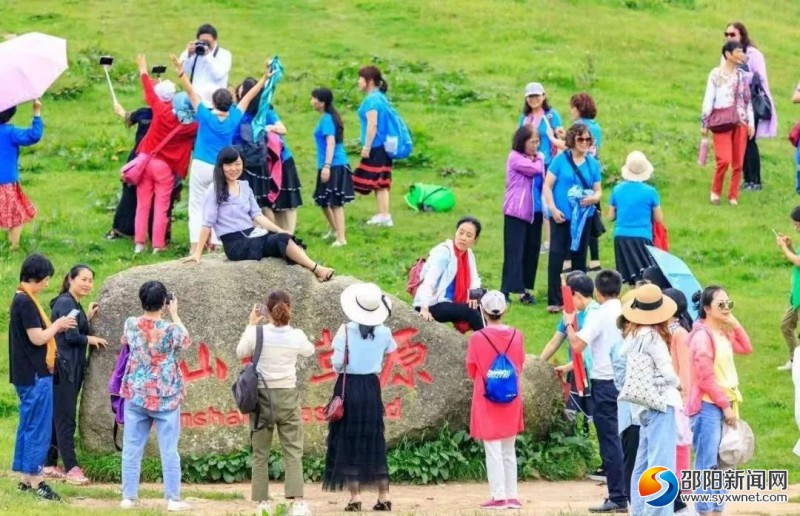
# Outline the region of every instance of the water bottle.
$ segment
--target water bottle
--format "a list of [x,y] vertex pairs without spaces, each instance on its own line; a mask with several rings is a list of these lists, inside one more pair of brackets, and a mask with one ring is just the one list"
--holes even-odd
[[706,137],[702,137],[700,143],[699,151],[697,163],[701,166],[705,166],[707,161],[708,149],[708,140]]

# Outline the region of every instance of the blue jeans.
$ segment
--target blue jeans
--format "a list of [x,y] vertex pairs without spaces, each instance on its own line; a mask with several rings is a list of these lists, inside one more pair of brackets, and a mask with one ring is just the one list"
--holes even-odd
[[639,444],[630,486],[631,498],[631,514],[639,516],[664,516],[673,514],[673,504],[658,508],[646,504],[644,499],[639,494],[638,484],[643,473],[650,468],[657,466],[662,466],[675,473],[676,464],[677,426],[673,407],[668,406],[666,412],[662,412],[648,409],[640,415]]
[[152,425],[155,425],[160,454],[165,495],[166,500],[180,500],[181,466],[178,451],[178,442],[180,434],[180,408],[170,411],[150,411],[125,399],[124,427],[122,459],[122,499],[135,500],[138,496],[141,462]]
[[[693,437],[693,447],[695,451],[695,457],[694,470],[712,470],[718,468],[718,453],[722,435],[723,413],[716,405],[703,401],[699,412],[691,418]],[[719,504],[708,502],[697,502],[696,509],[699,514],[704,514],[710,512],[720,512],[724,510],[724,504]],[[699,489],[694,492],[699,494],[714,493],[724,493],[724,491]]]
[[20,401],[19,414],[19,422],[16,435],[15,447],[12,470],[27,475],[41,475],[50,445],[52,434],[53,418],[53,382],[50,376],[40,378],[37,375],[32,386],[14,386]]

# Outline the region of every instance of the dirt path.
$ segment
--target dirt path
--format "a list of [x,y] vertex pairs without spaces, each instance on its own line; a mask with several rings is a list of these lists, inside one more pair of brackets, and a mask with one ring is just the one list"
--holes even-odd
[[[478,506],[489,496],[487,484],[449,484],[442,486],[420,486],[392,485],[392,497],[395,514],[440,515],[479,514]],[[524,507],[520,513],[527,515],[572,515],[585,514],[588,507],[601,502],[606,493],[605,487],[591,481],[575,481],[555,482],[538,481],[521,483],[519,497]],[[255,504],[243,499],[222,501],[187,498],[192,507],[191,515],[221,515],[254,514]],[[306,485],[306,497],[314,514],[338,514],[348,498],[345,493],[323,493],[319,484]],[[800,515],[800,503],[778,504],[736,503],[729,505],[725,515]],[[230,485],[210,484],[185,486],[186,492],[199,491],[206,493],[240,493],[249,499],[250,484],[236,484]],[[118,500],[73,499],[71,504],[77,507],[112,508],[118,507]],[[164,501],[149,499],[142,502],[142,508],[154,509],[165,508]],[[374,493],[367,493],[364,497],[365,512],[370,512],[375,497]],[[282,484],[274,484],[270,494],[278,501],[282,498]],[[800,484],[791,486],[787,492],[790,498],[800,496]],[[147,484],[142,487],[159,490],[162,486],[158,484]],[[101,487],[119,490],[119,485],[95,485]]]

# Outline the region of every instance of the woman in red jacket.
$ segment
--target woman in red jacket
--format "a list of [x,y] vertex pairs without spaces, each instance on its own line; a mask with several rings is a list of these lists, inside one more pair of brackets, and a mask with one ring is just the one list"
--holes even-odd
[[[709,286],[704,291],[693,296],[693,301],[699,304],[699,318],[690,337],[692,380],[689,397],[686,401],[686,415],[692,417],[693,446],[695,450],[694,470],[709,470],[718,468],[718,454],[722,433],[723,422],[735,428],[738,418],[738,405],[742,402],[737,371],[734,362],[734,354],[749,354],[752,350],[750,340],[745,330],[732,314],[733,304],[725,290],[718,286]],[[709,513],[722,514],[725,505],[700,501],[696,505],[697,512],[701,514]],[[695,493],[718,493],[705,489],[698,489]]]
[[154,252],[162,251],[166,245],[166,233],[168,222],[168,212],[176,174],[185,179],[187,172],[192,148],[197,131],[197,122],[182,124],[174,114],[171,102],[161,100],[155,92],[153,84],[148,75],[146,57],[140,53],[136,59],[144,91],[145,101],[152,110],[153,116],[149,129],[137,148],[137,153],[152,153],[165,139],[170,138],[160,151],[150,159],[137,187],[137,199],[135,223],[135,253],[140,253],[145,249],[151,205],[155,204],[153,214],[152,245]]
[[504,294],[498,291],[489,291],[480,300],[481,310],[486,321],[486,327],[470,336],[466,361],[467,374],[474,382],[470,422],[470,434],[474,439],[483,441],[486,455],[486,469],[492,498],[480,506],[484,509],[521,509],[521,504],[517,498],[517,467],[515,445],[516,436],[524,430],[521,390],[518,382],[517,390],[518,394],[512,401],[504,403],[493,402],[485,397],[485,382],[487,375],[499,353],[504,353],[513,365],[518,381],[521,377],[525,358],[524,345],[522,333],[504,324],[501,320],[507,306]]

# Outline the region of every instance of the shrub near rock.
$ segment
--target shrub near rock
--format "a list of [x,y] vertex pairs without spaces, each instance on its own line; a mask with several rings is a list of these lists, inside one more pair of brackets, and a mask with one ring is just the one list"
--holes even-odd
[[[293,295],[293,326],[304,330],[318,349],[313,357],[299,361],[298,374],[306,452],[318,455],[324,452],[327,429],[322,410],[329,401],[336,375],[331,368],[331,339],[345,319],[338,300],[343,289],[357,280],[340,276],[322,285],[303,268],[288,266],[276,259],[236,262],[210,257],[195,265],[170,262],[130,269],[106,279],[97,298],[102,307],[94,321],[93,332],[108,339],[109,347],[91,354],[81,403],[80,432],[84,448],[93,453],[114,453],[112,433],[113,421],[106,385],[113,368],[125,319],[142,313],[137,294],[140,284],[151,279],[160,279],[179,300],[179,313],[193,340],[193,346],[182,355],[180,365],[187,387],[187,396],[182,407],[180,451],[182,455],[202,455],[235,452],[249,446],[248,418],[237,411],[229,388],[242,365],[234,352],[253,305],[262,301],[271,290],[284,289]],[[472,387],[465,373],[466,338],[445,325],[425,322],[404,302],[394,298],[393,313],[388,323],[400,348],[387,358],[380,376],[386,413],[386,437],[390,448],[405,436],[436,433],[447,423],[452,430],[467,429]],[[549,365],[529,358],[523,378],[527,430],[542,439],[547,433],[560,402],[561,390]]]

